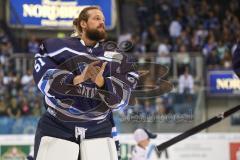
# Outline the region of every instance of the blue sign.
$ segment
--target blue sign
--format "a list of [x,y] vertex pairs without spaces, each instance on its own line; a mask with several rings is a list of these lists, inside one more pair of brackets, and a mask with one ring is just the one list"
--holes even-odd
[[65,28],[70,29],[72,28],[72,23],[74,18],[78,17],[79,14],[84,7],[93,6],[99,6],[102,10],[105,17],[105,23],[107,29],[111,29],[115,27],[115,20],[116,16],[115,11],[115,0],[9,0],[9,25],[14,26],[23,25],[27,27],[49,27],[65,29]]
[[238,77],[237,77],[233,71],[209,71],[208,74],[208,93],[212,95],[233,95],[240,94],[240,81]]

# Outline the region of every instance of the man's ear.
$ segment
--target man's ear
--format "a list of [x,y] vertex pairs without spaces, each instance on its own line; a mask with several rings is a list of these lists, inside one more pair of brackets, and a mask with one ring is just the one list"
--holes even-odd
[[81,28],[84,29],[88,26],[87,25],[86,21],[82,20],[80,23]]

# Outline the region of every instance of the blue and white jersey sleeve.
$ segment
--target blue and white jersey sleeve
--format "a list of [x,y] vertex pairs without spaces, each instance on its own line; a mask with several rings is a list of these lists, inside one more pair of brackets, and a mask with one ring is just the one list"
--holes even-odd
[[[48,55],[48,53],[47,49],[44,44],[40,45],[39,52],[35,54],[35,59],[33,75],[34,76],[34,80],[39,89],[45,96],[50,97],[55,97],[55,89],[52,89],[53,84],[72,84],[73,76],[74,75],[70,72],[66,70],[64,70],[58,69],[58,65],[56,61]],[[57,82],[58,83],[53,83],[53,82]]]
[[[113,61],[119,60],[119,62],[112,63],[108,66],[108,70],[111,71],[109,75],[105,77],[105,90],[106,90],[110,93],[107,98],[100,94],[100,96],[107,106],[113,109],[122,109],[122,108],[127,106],[129,102],[131,95],[132,90],[136,87],[139,77],[138,73],[136,72],[134,67],[134,63],[129,61],[125,55],[124,57],[121,53],[122,56],[117,55],[117,58],[112,58]],[[111,60],[112,59],[108,57],[110,62]]]

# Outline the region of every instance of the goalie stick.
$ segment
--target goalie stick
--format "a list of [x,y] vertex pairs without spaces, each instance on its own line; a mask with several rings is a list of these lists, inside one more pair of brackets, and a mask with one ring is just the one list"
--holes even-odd
[[225,118],[240,110],[240,105],[238,105],[210,119],[192,128],[177,136],[161,144],[156,146],[156,151],[159,152],[160,152],[173,145],[195,134],[221,121]]

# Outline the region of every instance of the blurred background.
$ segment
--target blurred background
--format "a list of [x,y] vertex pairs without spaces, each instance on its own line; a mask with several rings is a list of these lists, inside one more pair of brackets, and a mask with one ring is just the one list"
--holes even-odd
[[[114,113],[116,122],[122,143],[121,152],[123,160],[131,159],[131,153],[134,143],[132,135],[135,129],[143,127],[159,134],[158,138],[154,143],[158,144],[203,122],[239,104],[240,88],[240,81],[231,69],[232,64],[231,59],[236,46],[236,42],[240,40],[240,0],[234,0],[20,0],[0,0],[0,160],[23,159],[32,151],[33,138],[38,120],[45,109],[42,102],[42,96],[34,83],[32,75],[34,53],[38,53],[38,47],[44,39],[54,37],[63,38],[72,35],[72,19],[76,17],[83,7],[91,5],[99,5],[102,9],[106,18],[106,24],[108,31],[108,41],[112,41],[127,54],[137,57],[139,69],[144,69],[150,71],[147,75],[142,77],[139,83],[142,87],[159,85],[163,80],[172,83],[174,87],[171,92],[149,96],[136,97],[136,104],[125,109]],[[157,155],[154,159],[187,160],[217,159],[224,160],[240,160],[240,112],[239,112],[197,135],[166,150],[165,154]],[[126,49],[120,45],[131,41],[132,47]],[[161,65],[168,67],[167,74],[162,74]],[[147,89],[143,94],[148,94]]]

